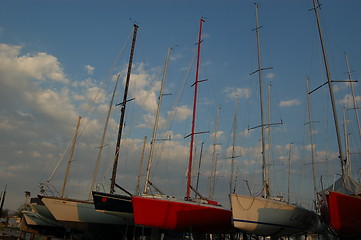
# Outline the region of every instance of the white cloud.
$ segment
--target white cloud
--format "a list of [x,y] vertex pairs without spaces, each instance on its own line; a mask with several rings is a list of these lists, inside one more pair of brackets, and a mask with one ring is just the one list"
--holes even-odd
[[84,67],[89,75],[93,75],[94,70],[95,68],[89,65],[85,65]]
[[293,99],[289,100],[285,100],[280,102],[279,105],[281,107],[288,107],[297,106],[301,104],[301,101],[298,99]]
[[161,134],[162,138],[167,139],[175,140],[178,139],[183,139],[184,137],[182,135],[178,134],[174,134],[174,132],[170,130],[169,131],[165,131],[167,132]]
[[37,111],[42,114],[44,114],[51,118],[60,120],[67,121],[72,114],[74,114],[74,108],[70,101],[68,94],[68,90],[64,89],[60,92],[48,89],[43,90],[39,90],[35,93],[32,91],[28,91],[24,90],[24,94],[25,100],[27,100],[33,109]]
[[98,87],[92,87],[87,89],[87,97],[91,102],[98,103],[104,103],[106,98],[105,93],[103,90]]
[[275,78],[275,74],[273,73],[268,73],[266,76],[266,78],[271,79],[271,80]]
[[[354,104],[354,100],[351,94],[346,94],[343,99],[339,100],[338,103],[344,105],[342,106],[347,107],[349,108],[353,107]],[[355,100],[357,105],[359,105],[361,101],[361,96],[355,96]]]
[[20,56],[21,46],[17,46],[5,44],[0,44],[0,62],[1,68],[6,69],[6,72],[19,77],[29,77],[34,79],[43,81],[50,80],[57,81],[65,83],[69,82],[64,73],[62,68],[59,63],[57,58],[44,52],[33,54],[28,53],[28,54]]
[[185,105],[181,105],[183,106],[179,106],[175,107],[173,111],[169,111],[168,114],[170,116],[175,116],[173,117],[177,120],[184,120],[188,118],[192,113],[192,109]]
[[247,129],[245,129],[239,134],[244,137],[249,137],[251,133],[251,131]]
[[236,98],[237,95],[239,98],[243,98],[248,99],[250,96],[250,89],[248,88],[237,88],[227,87],[223,90],[223,94],[224,92],[228,98],[232,99]]
[[181,54],[172,54],[174,55],[170,55],[170,57],[169,57],[171,61],[175,61],[183,57],[182,56]]
[[214,133],[216,133],[216,132],[211,133],[210,135],[213,139],[215,136],[216,135],[217,139],[218,138],[220,137],[225,133],[222,131],[217,131],[217,132],[217,134]]
[[[304,150],[311,151],[312,150],[311,147],[313,145],[309,144],[307,145],[306,145],[302,147]],[[313,148],[316,149],[316,145],[314,143]]]

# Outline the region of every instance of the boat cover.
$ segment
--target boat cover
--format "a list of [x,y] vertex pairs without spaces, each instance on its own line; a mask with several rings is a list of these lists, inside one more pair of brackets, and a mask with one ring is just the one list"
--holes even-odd
[[335,182],[335,183],[325,190],[332,191],[333,191],[349,195],[357,195],[361,196],[361,184],[351,177],[351,176],[345,175],[341,177]]

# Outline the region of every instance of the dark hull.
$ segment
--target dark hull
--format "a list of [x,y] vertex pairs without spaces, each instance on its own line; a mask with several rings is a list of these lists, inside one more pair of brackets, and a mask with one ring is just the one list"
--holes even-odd
[[125,196],[123,195],[106,193],[93,191],[92,194],[95,207],[96,210],[121,213],[133,213],[132,200],[130,196]]

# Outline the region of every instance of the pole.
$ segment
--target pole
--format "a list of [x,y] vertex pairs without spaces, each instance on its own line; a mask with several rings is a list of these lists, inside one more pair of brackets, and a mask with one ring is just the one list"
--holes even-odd
[[237,135],[237,119],[238,101],[238,94],[236,97],[235,109],[234,113],[233,130],[233,137],[232,152],[231,169],[230,189],[230,194],[232,191],[232,186],[234,179],[233,181],[234,175],[234,171],[235,155],[235,147]]
[[79,127],[81,119],[81,115],[80,117],[79,115],[78,120],[75,133],[74,132],[72,147],[70,152],[65,176],[62,190],[61,195],[61,197],[64,197],[65,187],[66,189],[67,180],[70,169],[70,167],[74,151],[77,137]]
[[290,143],[289,150],[289,162],[288,177],[288,204],[290,201],[290,184],[291,186],[290,179],[291,166],[292,150],[292,144],[294,143]]
[[115,191],[115,183],[116,179],[117,167],[119,156],[120,145],[122,132],[124,123],[125,112],[126,108],[127,97],[128,91],[131,72],[132,64],[137,33],[138,27],[135,23],[133,27],[134,27],[133,37],[130,55],[126,80],[126,83],[124,93],[123,101],[121,104],[121,114],[119,126],[118,135],[115,154],[113,166],[113,168],[111,180],[110,193],[114,193]]
[[316,178],[315,163],[315,159],[314,152],[315,152],[313,138],[312,116],[311,109],[311,104],[309,90],[308,80],[309,80],[307,76],[306,79],[306,88],[307,100],[307,104],[309,123],[309,129],[311,148],[311,152],[312,168],[313,178],[314,198],[316,202],[316,206],[318,206],[318,199],[317,195]]
[[355,96],[354,89],[352,82],[353,82],[352,79],[349,63],[348,58],[348,56],[346,52],[345,55],[347,65],[348,75],[350,83],[352,95],[353,97],[353,105],[355,112],[357,123],[359,134],[360,139],[361,137],[361,128],[358,113],[358,108]]
[[212,158],[212,171],[210,177],[210,185],[209,198],[211,199],[213,198],[214,190],[216,180],[216,167],[217,163],[216,156],[217,135],[218,131],[218,120],[220,107],[218,107],[217,110],[216,115],[215,130],[213,147]]
[[331,100],[332,107],[336,132],[338,145],[340,162],[341,164],[342,176],[346,176],[347,175],[346,168],[346,159],[344,158],[341,140],[341,136],[339,128],[338,118],[336,109],[336,105],[334,97],[333,88],[328,62],[326,51],[323,40],[323,38],[320,21],[318,11],[318,7],[316,3],[317,0],[313,0],[313,2],[315,13],[318,29],[319,36],[321,44],[323,55],[324,63],[326,71],[327,76],[327,80],[329,88],[329,92]]
[[168,65],[169,57],[171,48],[169,46],[168,49],[165,63],[164,68],[160,91],[158,100],[156,116],[155,121],[153,128],[153,133],[151,141],[149,157],[147,168],[145,184],[144,189],[144,193],[147,193],[148,189],[148,185],[150,174],[151,165],[152,165],[154,149],[156,137],[157,128],[159,119],[160,111],[160,107],[162,102],[163,94],[164,84],[166,77]]
[[193,150],[194,138],[195,131],[196,109],[197,95],[198,91],[199,75],[200,55],[200,48],[202,40],[202,25],[204,21],[205,23],[204,19],[200,19],[200,26],[198,42],[198,52],[197,56],[196,73],[196,77],[194,85],[194,97],[193,106],[192,123],[191,138],[190,145],[189,164],[188,163],[187,181],[186,200],[190,199],[191,174],[192,170]]
[[143,145],[141,158],[139,170],[138,177],[137,185],[136,189],[136,193],[139,194],[140,194],[140,181],[142,170],[143,162],[144,158],[145,148],[146,144],[147,136],[145,136],[144,139]]
[[106,121],[104,126],[103,133],[101,140],[101,144],[100,145],[96,163],[96,166],[93,175],[92,183],[89,195],[89,199],[91,199],[91,196],[92,192],[94,189],[96,181],[98,170],[101,158],[102,152],[104,145],[105,137],[108,125],[109,119],[110,119],[110,115],[112,108],[115,95],[120,75],[121,74],[118,74],[115,85],[112,95],[112,97],[109,106]]
[[262,174],[263,190],[263,194],[264,198],[268,198],[269,194],[269,187],[267,183],[266,170],[265,149],[264,128],[264,114],[263,105],[262,84],[263,84],[262,77],[262,70],[263,70],[261,66],[261,55],[260,42],[259,31],[258,16],[258,12],[259,4],[255,4],[256,8],[256,28],[255,28],[257,40],[258,65],[259,86],[260,96],[261,121],[261,132],[262,158]]

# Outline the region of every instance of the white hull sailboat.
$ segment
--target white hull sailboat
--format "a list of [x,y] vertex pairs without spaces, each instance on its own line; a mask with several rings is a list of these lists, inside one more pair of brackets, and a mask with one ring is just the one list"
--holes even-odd
[[122,225],[126,225],[133,224],[132,218],[128,216],[115,216],[96,211],[94,205],[93,201],[84,201],[72,199],[54,197],[44,196],[43,195],[42,200],[45,205],[50,211],[56,220],[69,227],[80,230],[84,230],[84,231],[89,229],[89,224],[103,224]]
[[237,228],[243,231],[264,236],[272,236],[276,235],[283,236],[287,236],[303,232],[306,230],[311,230],[313,227],[318,225],[318,220],[316,214],[311,211],[298,206],[277,200],[274,200],[269,198],[255,197],[235,194],[231,194],[230,199],[232,208],[233,220],[233,225]]
[[264,122],[264,116],[262,98],[262,71],[270,68],[262,68],[260,58],[260,47],[258,19],[258,4],[256,4],[256,28],[255,28],[257,39],[258,61],[258,70],[253,73],[257,72],[259,76],[260,97],[261,119],[262,147],[262,172],[263,196],[259,197],[242,195],[231,193],[230,197],[232,212],[232,220],[234,226],[244,232],[262,236],[276,236],[276,237],[293,235],[305,233],[309,231],[318,231],[319,221],[317,216],[314,212],[293,204],[286,202],[281,199],[272,198],[269,193],[269,184],[267,181],[267,177],[265,155],[265,147],[264,130],[266,125]]

